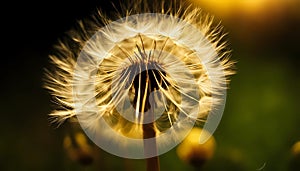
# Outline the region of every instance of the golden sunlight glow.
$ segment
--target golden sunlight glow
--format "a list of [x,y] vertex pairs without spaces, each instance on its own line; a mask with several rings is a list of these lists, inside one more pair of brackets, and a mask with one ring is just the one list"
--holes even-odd
[[224,10],[224,11],[228,10],[232,10],[234,8],[241,7],[241,6],[254,9],[257,8],[258,8],[268,1],[269,0],[190,0],[193,2],[197,4],[200,4],[206,6],[210,8],[215,8],[219,10]]
[[285,1],[277,0],[188,0],[195,4],[216,14],[222,16],[226,16],[232,14],[236,14],[236,12],[253,16],[254,15],[255,16],[265,12],[274,11],[275,11],[285,5],[296,2],[294,1],[296,0],[283,0]]

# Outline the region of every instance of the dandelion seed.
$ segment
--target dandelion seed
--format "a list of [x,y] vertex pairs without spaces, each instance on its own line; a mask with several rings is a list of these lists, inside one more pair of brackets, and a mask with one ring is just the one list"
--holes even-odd
[[[213,132],[220,119],[219,115],[223,112],[229,75],[233,74],[232,68],[233,62],[229,61],[229,54],[225,49],[226,43],[221,42],[223,36],[221,26],[213,27],[213,18],[203,13],[200,9],[185,5],[180,1],[179,5],[175,3],[168,6],[164,4],[158,6],[147,4],[143,1],[138,1],[123,9],[128,9],[115,21],[104,18],[101,13],[95,15],[94,20],[89,22],[79,22],[80,29],[70,33],[71,41],[59,43],[57,54],[50,57],[55,66],[53,70],[47,70],[46,88],[50,90],[58,107],[50,116],[54,118],[54,122],[60,124],[69,118],[76,116],[81,126],[85,132],[98,146],[111,153],[125,158],[151,158],[168,151],[181,142],[196,123],[208,123],[207,129]],[[148,151],[143,147],[154,144],[157,151]],[[101,22],[106,24],[103,26],[97,24]],[[211,114],[213,119],[209,119]]]

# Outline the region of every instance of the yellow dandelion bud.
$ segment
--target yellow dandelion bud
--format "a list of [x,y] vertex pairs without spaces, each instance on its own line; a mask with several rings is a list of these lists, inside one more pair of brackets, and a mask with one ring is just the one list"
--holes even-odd
[[89,165],[93,162],[94,158],[92,147],[89,144],[85,135],[81,133],[76,133],[74,137],[70,136],[65,136],[63,143],[63,146],[66,151],[68,156],[71,160],[79,163],[83,165]]
[[300,156],[300,141],[297,142],[293,145],[291,150],[293,155],[296,156]]
[[209,140],[202,144],[201,144],[199,140],[200,138],[200,134],[210,134],[210,133],[202,129],[194,127],[188,135],[183,141],[177,148],[177,153],[179,158],[185,162],[192,165],[196,167],[201,167],[204,163],[212,158],[214,154],[216,146],[216,144],[215,140],[213,136],[210,136]]
[[300,141],[298,141],[292,146],[291,151],[291,157],[289,163],[289,170],[300,170]]

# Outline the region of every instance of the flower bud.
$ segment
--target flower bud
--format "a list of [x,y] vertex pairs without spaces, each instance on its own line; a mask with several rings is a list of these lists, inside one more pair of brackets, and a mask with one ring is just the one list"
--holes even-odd
[[94,158],[92,148],[89,144],[84,134],[80,133],[77,133],[73,136],[75,137],[67,136],[64,139],[63,145],[66,151],[68,156],[71,160],[79,163],[83,165],[89,165],[93,162]]
[[202,144],[200,144],[200,134],[202,133],[208,135],[210,135],[210,133],[202,129],[194,127],[189,134],[178,147],[177,149],[177,153],[180,159],[189,164],[190,164],[195,167],[201,167],[206,161],[210,160],[213,156],[215,151],[216,143],[214,137],[212,136],[205,142]]

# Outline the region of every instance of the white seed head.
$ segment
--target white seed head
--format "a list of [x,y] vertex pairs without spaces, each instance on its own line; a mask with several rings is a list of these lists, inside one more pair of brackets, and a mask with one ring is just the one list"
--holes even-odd
[[[174,146],[180,142],[197,121],[204,123],[210,115],[215,115],[219,112],[223,112],[223,107],[228,81],[228,77],[234,73],[232,69],[233,62],[229,61],[230,54],[226,49],[226,42],[222,42],[224,36],[221,25],[213,26],[213,17],[203,13],[201,9],[174,3],[166,8],[167,4],[157,5],[143,5],[145,1],[140,1],[126,7],[126,11],[117,15],[119,19],[115,21],[111,21],[100,12],[94,16],[94,20],[87,22],[79,21],[79,28],[70,32],[70,40],[59,43],[56,54],[49,56],[55,68],[47,70],[47,75],[45,87],[51,92],[58,107],[50,115],[55,123],[62,124],[66,119],[76,116],[84,130],[90,133],[89,137],[95,141],[97,145],[103,146],[102,139],[108,139],[105,143],[122,141],[123,148],[134,144],[138,150],[141,143],[134,141],[143,139],[143,130],[141,125],[153,122],[156,133],[159,151],[166,152],[165,146]],[[141,158],[138,152],[134,152],[134,156],[130,154],[120,154],[117,147],[116,151],[111,153],[124,157]],[[147,111],[155,113],[154,118],[146,120]],[[98,23],[105,23],[104,27]]]

